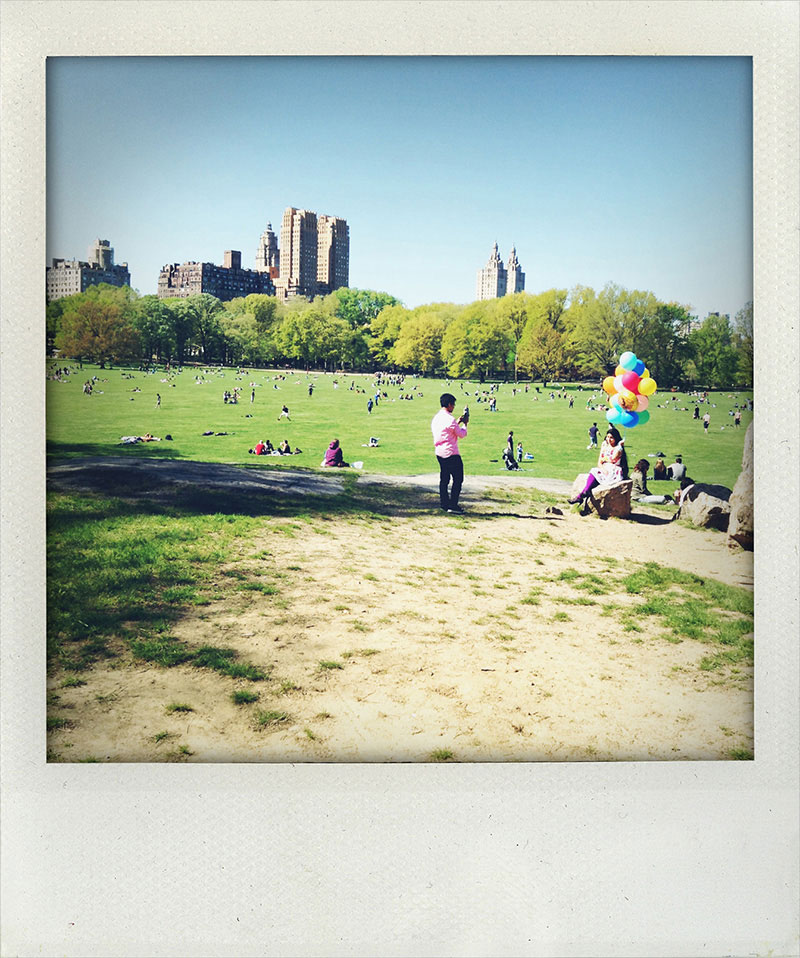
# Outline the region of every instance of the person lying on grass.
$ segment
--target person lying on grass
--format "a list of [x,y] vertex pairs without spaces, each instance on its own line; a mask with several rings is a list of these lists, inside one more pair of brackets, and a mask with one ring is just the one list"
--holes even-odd
[[634,467],[631,476],[633,482],[631,498],[639,502],[657,504],[664,504],[672,501],[672,497],[668,495],[651,494],[647,486],[647,474],[649,467],[649,462],[645,459],[640,459]]
[[330,443],[323,460],[321,464],[322,467],[348,467],[349,463],[343,460],[343,453],[340,447],[338,439],[334,439]]

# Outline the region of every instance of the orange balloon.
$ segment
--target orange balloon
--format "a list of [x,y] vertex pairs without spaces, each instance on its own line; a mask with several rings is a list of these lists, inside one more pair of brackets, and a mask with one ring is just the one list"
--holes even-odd
[[603,390],[609,395],[616,393],[616,388],[614,384],[614,377],[609,376],[604,379],[602,386]]

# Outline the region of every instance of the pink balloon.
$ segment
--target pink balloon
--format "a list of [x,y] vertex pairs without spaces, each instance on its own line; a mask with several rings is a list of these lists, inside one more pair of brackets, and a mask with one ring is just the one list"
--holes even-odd
[[640,376],[630,370],[621,376],[623,386],[632,392],[636,393],[637,392],[640,380]]

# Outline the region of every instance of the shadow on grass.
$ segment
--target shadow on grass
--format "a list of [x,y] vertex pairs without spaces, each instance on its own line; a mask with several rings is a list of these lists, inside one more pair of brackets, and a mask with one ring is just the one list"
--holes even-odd
[[48,440],[46,444],[46,453],[49,460],[73,458],[111,456],[121,456],[135,458],[179,459],[183,458],[179,449],[173,442],[168,441],[131,444],[120,444],[115,442],[101,443],[73,443]]

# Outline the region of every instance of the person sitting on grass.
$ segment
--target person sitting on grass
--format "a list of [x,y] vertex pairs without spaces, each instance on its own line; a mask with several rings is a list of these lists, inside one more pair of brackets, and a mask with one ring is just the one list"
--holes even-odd
[[651,494],[647,486],[647,472],[649,468],[649,462],[645,459],[640,459],[635,465],[631,475],[633,483],[631,498],[639,502],[657,504],[664,504],[672,501],[671,495],[663,495]]
[[278,451],[281,455],[292,454],[291,446],[286,438],[279,444]]
[[663,458],[658,458],[654,466],[653,479],[656,480],[665,480],[669,478],[668,474],[668,470]]
[[515,458],[513,445],[510,442],[506,447],[502,455],[503,460],[505,464],[506,469],[510,471],[513,470],[517,470],[520,468]]
[[343,458],[343,453],[340,447],[338,439],[334,439],[330,443],[323,460],[321,464],[324,467],[347,467],[350,465]]
[[598,466],[590,470],[583,490],[578,496],[570,499],[569,504],[582,504],[590,495],[594,485],[611,485],[623,480],[627,471],[627,465],[624,447],[624,441],[616,427],[610,426],[601,447],[598,462]]

